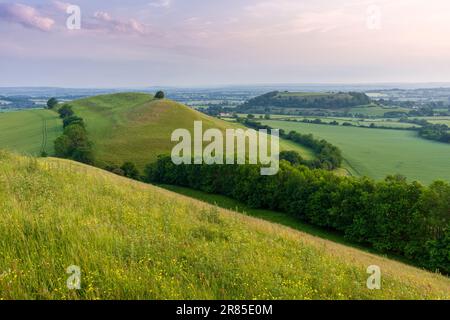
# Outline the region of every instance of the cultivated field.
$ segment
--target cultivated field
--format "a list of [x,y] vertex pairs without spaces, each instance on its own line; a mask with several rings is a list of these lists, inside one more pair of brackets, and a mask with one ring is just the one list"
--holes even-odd
[[62,122],[59,118],[56,112],[40,109],[35,110],[17,111],[0,113],[0,149],[7,149],[31,155],[40,155],[41,151],[45,151],[49,154],[53,154],[54,150],[53,142],[62,133]]
[[[271,120],[294,120],[301,121],[305,119],[312,121],[319,119],[324,123],[330,123],[336,121],[340,126],[344,123],[350,123],[355,126],[364,126],[368,127],[372,124],[380,127],[399,128],[403,129],[406,128],[419,128],[420,125],[408,123],[399,122],[399,119],[376,118],[364,119],[360,119],[356,117],[334,117],[312,116],[301,116],[289,115],[271,114],[270,117]],[[256,117],[255,121],[259,121],[264,118],[264,115],[258,114],[252,114]],[[247,117],[247,114],[238,114],[239,117]],[[227,121],[231,121],[235,119],[232,118],[228,118]],[[440,121],[444,122],[445,120],[440,119],[435,121],[438,122]]]
[[365,175],[377,179],[381,179],[390,174],[401,174],[412,180],[416,180],[427,183],[440,179],[450,181],[450,148],[448,144],[426,140],[418,137],[417,132],[409,131],[361,128],[311,124],[272,120],[262,120],[261,122],[275,128],[283,129],[288,132],[293,130],[303,133],[310,133],[317,137],[325,139],[340,148],[346,161],[345,166],[353,175]]
[[[64,160],[24,158],[0,152],[0,252],[0,299],[433,299],[449,299],[450,282],[448,278],[427,272],[387,259],[305,234],[291,229],[222,209],[151,186],[119,177],[95,168]],[[379,265],[382,271],[382,290],[368,290],[366,286],[367,275],[366,270],[369,265]],[[81,272],[81,290],[68,290],[66,268],[73,265],[78,266]]]

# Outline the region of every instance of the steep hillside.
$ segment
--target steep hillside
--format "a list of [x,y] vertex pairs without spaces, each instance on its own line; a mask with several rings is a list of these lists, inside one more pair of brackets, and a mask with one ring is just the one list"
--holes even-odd
[[[159,154],[170,154],[171,150],[176,143],[171,142],[171,134],[175,129],[184,128],[193,131],[194,121],[203,121],[203,129],[216,128],[223,131],[227,128],[236,128],[235,124],[213,118],[171,100],[158,100],[147,94],[131,93],[119,93],[121,94],[104,95],[78,100],[70,103],[74,106],[74,112],[85,120],[90,138],[95,144],[94,148],[98,164],[102,166],[106,163],[113,163],[120,164],[125,161],[132,161],[142,168],[147,164],[155,160]],[[312,156],[310,151],[297,145],[284,141],[281,145],[281,149],[290,150],[294,149],[308,158]]]
[[[148,185],[125,179],[92,167],[64,160],[26,158],[0,152],[0,284],[0,299],[178,299],[371,299],[450,298],[450,282],[448,278],[440,276],[283,227],[228,211]],[[382,271],[382,289],[371,291],[366,288],[366,268],[370,265],[379,265]],[[81,272],[81,290],[68,290],[66,268],[73,265],[79,267]]]
[[45,151],[49,154],[53,154],[53,142],[62,131],[62,123],[56,113],[48,110],[38,109],[40,110],[31,110],[0,113],[0,149],[6,149],[30,155],[40,155],[41,151]]

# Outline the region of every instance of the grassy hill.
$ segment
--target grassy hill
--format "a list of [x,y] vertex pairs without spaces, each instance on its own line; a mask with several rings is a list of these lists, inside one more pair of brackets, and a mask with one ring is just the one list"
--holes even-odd
[[380,129],[371,129],[352,127],[334,126],[272,120],[260,121],[274,128],[279,128],[288,131],[294,130],[303,133],[311,133],[316,137],[325,139],[340,148],[346,161],[346,167],[353,175],[365,175],[377,179],[382,179],[391,174],[401,174],[412,180],[417,180],[425,183],[429,183],[435,180],[441,180],[450,181],[450,145],[419,138],[416,132]]
[[[153,161],[161,154],[169,154],[176,143],[171,142],[171,135],[174,130],[180,128],[188,129],[193,133],[194,121],[202,121],[204,130],[211,128],[216,128],[224,131],[228,128],[238,128],[236,124],[213,118],[171,100],[159,100],[148,94],[132,93],[121,93],[117,94],[96,96],[71,102],[77,115],[82,117],[86,121],[89,137],[95,144],[94,148],[98,164],[113,163],[120,164],[125,161],[132,161],[140,168]],[[311,151],[289,141],[281,141],[281,148],[285,150],[295,150],[307,158],[313,157]]]
[[41,151],[45,151],[49,154],[53,154],[53,142],[62,133],[62,123],[56,113],[48,110],[38,109],[31,110],[8,112],[0,113],[0,149],[6,149],[30,155],[40,155]]
[[[427,272],[393,261],[274,224],[222,209],[148,185],[122,178],[98,169],[69,161],[49,158],[43,159],[24,158],[0,151],[0,252],[0,298],[7,299],[259,299],[450,299],[450,282],[448,278]],[[371,291],[366,288],[366,268],[370,265],[379,265],[382,271],[382,289]],[[81,268],[81,291],[69,291],[66,286],[66,268],[72,264]]]

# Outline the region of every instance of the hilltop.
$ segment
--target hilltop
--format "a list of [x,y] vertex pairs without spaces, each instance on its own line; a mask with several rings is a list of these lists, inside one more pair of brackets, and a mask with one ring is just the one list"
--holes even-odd
[[[130,161],[136,164],[139,169],[143,169],[145,165],[154,161],[162,154],[169,154],[176,143],[171,143],[171,134],[175,129],[184,128],[193,131],[194,121],[202,121],[204,129],[215,128],[224,131],[228,128],[246,128],[238,124],[225,121],[206,115],[177,102],[166,99],[155,99],[152,95],[141,93],[119,93],[96,96],[77,100],[69,102],[77,116],[81,116],[86,124],[89,139],[94,143],[93,149],[95,153],[96,165],[102,167],[111,164],[121,165],[123,162]],[[24,110],[0,113],[0,149],[5,149],[27,155],[39,156],[43,150],[47,155],[55,155],[54,142],[63,131],[63,123],[56,111],[43,109]],[[311,150],[291,141],[280,139],[280,150],[294,150],[307,159],[314,159],[314,154]]]
[[251,99],[238,108],[239,112],[244,112],[263,113],[268,111],[272,112],[277,110],[290,109],[328,109],[335,110],[352,108],[353,107],[369,105],[371,102],[370,98],[365,93],[355,92],[321,93],[315,92],[286,92],[273,91]]
[[[86,124],[89,137],[94,144],[95,156],[99,167],[109,163],[120,164],[126,161],[134,162],[141,169],[147,164],[156,160],[160,154],[169,154],[176,143],[171,141],[171,135],[174,130],[181,128],[188,129],[192,134],[194,121],[202,121],[204,130],[214,128],[224,131],[228,128],[237,128],[242,126],[208,116],[179,103],[166,99],[156,99],[151,95],[140,93],[121,93],[115,94],[103,95],[77,100],[70,103],[73,107],[75,114],[83,118]],[[307,158],[314,157],[311,151],[289,141],[281,141],[281,150],[295,150]]]
[[[5,299],[258,299],[449,299],[450,280],[444,277],[271,223],[229,211],[155,187],[114,175],[99,169],[66,160],[48,158],[34,159],[0,152],[0,251],[0,298]],[[369,265],[379,265],[382,271],[382,290],[367,290],[366,283],[368,276],[366,270]],[[66,268],[72,265],[79,266],[81,271],[81,291],[69,291],[66,286]]]

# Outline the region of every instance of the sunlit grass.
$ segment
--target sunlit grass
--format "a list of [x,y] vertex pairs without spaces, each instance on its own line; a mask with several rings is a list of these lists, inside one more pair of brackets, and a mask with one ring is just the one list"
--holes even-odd
[[[374,299],[449,298],[449,282],[447,278],[368,255],[359,256],[345,247],[330,246],[325,243],[313,242],[297,231],[228,211],[151,186],[125,179],[94,168],[63,160],[25,158],[1,152],[0,160],[0,298],[7,299]],[[369,291],[366,287],[367,265],[378,263],[387,270],[383,274],[382,290]],[[81,290],[69,290],[66,286],[66,267],[77,264],[81,269]]]

